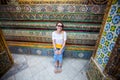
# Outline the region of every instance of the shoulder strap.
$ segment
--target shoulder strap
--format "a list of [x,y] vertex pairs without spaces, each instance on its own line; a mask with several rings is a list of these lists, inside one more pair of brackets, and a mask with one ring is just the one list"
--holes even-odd
[[62,38],[64,42],[64,31],[62,31]]

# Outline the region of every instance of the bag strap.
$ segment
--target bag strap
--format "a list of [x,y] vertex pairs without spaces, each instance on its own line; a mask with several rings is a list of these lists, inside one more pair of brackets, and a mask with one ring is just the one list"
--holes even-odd
[[62,38],[64,43],[64,30],[62,33]]

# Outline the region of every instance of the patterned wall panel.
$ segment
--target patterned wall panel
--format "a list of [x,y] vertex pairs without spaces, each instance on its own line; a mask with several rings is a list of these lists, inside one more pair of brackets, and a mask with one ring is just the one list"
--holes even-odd
[[92,58],[91,59],[87,73],[88,79],[91,80],[110,80],[112,79],[107,79],[107,76],[104,75],[99,68],[99,66],[96,61]]
[[41,5],[23,5],[17,6],[13,5],[9,6],[8,5],[2,6],[0,6],[0,12],[18,12],[18,13],[22,12],[22,13],[26,12],[30,13],[31,11],[32,14],[36,12],[37,13],[49,13],[47,12],[55,13],[56,11],[56,14],[62,13],[66,12],[66,14],[75,13],[87,13],[100,14],[104,14],[104,10],[106,9],[101,9],[106,7],[106,5],[79,5],[65,4],[58,4],[60,5],[56,4],[46,4],[48,5],[44,4],[39,4]]
[[[55,30],[56,29],[55,24],[56,26],[56,22],[42,22],[34,21],[36,22],[25,21],[27,22],[23,21],[1,21],[0,27],[3,29],[28,29],[37,30],[35,29],[39,30],[43,29],[41,30]],[[63,21],[64,27],[65,25],[64,30],[71,31],[84,31],[89,32],[87,31],[92,32],[99,32],[99,31],[101,27],[101,23],[96,23],[98,24],[92,23],[80,23],[68,22],[64,22]]]
[[[52,38],[51,35],[52,37],[52,32],[54,31],[50,30],[43,30],[45,31],[41,30],[13,30],[5,29],[3,30],[6,40],[20,41],[25,42],[23,41],[27,41],[31,42],[29,41],[33,42],[31,41],[36,42],[47,42],[51,43],[52,42]],[[94,46],[96,42],[96,41],[98,38],[98,33],[92,32],[94,33],[90,32],[77,32],[67,31],[67,33],[68,37],[67,35],[68,40],[67,43],[70,44],[76,44],[89,45]]]
[[102,34],[102,36],[99,44],[99,48],[97,49],[97,53],[95,58],[98,63],[102,69],[104,69],[109,59],[109,57],[114,46],[117,38],[118,36],[119,33],[120,35],[120,13],[119,12],[120,4],[118,4],[118,0],[113,0],[113,5],[112,3],[111,9],[108,16],[107,21],[105,25],[104,30]]
[[[17,43],[13,42],[8,42],[9,48],[12,53],[23,54],[32,54],[44,56],[53,56],[53,49],[52,44],[38,43],[35,44],[31,43],[27,43],[23,42],[25,43],[21,43],[17,42],[19,43],[15,42]],[[64,54],[65,57],[72,57],[77,58],[90,59],[91,56],[93,52],[94,48],[95,47],[91,47],[87,46],[89,47],[81,46],[71,45],[67,45],[66,48],[66,50]]]
[[[102,21],[105,10],[106,5],[81,5],[65,4],[46,4],[34,5],[30,5],[26,4],[28,5],[17,5],[19,6],[14,5],[8,6],[9,5],[2,6],[4,5],[0,6],[0,20],[55,20],[59,21],[57,20],[66,21],[75,21],[92,22],[100,22]],[[10,13],[7,13],[8,12]]]
[[[18,0],[19,4],[61,4],[59,3],[64,4],[104,4],[108,1],[106,0],[43,0],[45,1],[41,0]],[[12,1],[13,0],[11,0],[11,1]],[[14,0],[13,1],[14,3]]]
[[0,30],[0,80],[1,80],[1,78],[12,66],[14,62],[12,58],[12,56],[8,48],[4,37],[1,29]]
[[102,14],[93,14],[89,15],[91,14],[86,14],[82,13],[80,14],[81,13],[75,14],[63,14],[59,13],[61,14],[51,13],[45,13],[47,14],[43,13],[45,14],[40,13],[38,14],[34,13],[36,14],[28,13],[11,13],[11,14],[4,12],[0,12],[0,20],[44,20],[59,21],[72,21],[76,22],[74,21],[80,22],[78,21],[85,22],[102,22],[103,16]]
[[0,53],[0,77],[11,67],[12,63],[10,60],[7,52],[3,52],[5,53]]
[[110,58],[105,68],[104,72],[106,73],[111,77],[116,80],[119,80],[120,76],[120,33],[119,36],[115,44],[115,47],[114,47],[110,56]]

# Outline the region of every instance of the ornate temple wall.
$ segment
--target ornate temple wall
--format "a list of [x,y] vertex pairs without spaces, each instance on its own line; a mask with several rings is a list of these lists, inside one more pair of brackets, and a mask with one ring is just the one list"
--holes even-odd
[[3,4],[5,5],[0,5],[0,22],[1,20],[0,26],[2,29],[4,33],[5,38],[7,41],[11,52],[14,53],[21,53],[36,54],[49,55],[49,53],[53,53],[52,50],[51,32],[55,30],[55,25],[57,21],[61,21],[63,22],[65,26],[64,30],[67,32],[68,36],[67,45],[65,55],[75,57],[89,59],[91,56],[95,48],[96,40],[98,39],[101,26],[101,25],[105,11],[107,2],[107,0],[58,0],[11,0],[6,3]]
[[[88,71],[87,73],[90,79],[91,80],[118,80],[119,77],[120,79],[120,76],[117,74],[120,74],[118,61],[120,60],[120,58],[118,54],[120,53],[119,51],[120,47],[119,43],[119,39],[118,39],[120,36],[117,35],[120,35],[120,0],[112,0],[112,4],[111,2],[108,3],[109,6],[107,10],[109,10],[110,7],[110,10],[108,14],[106,12],[104,19],[105,22],[103,22],[103,29],[101,29],[100,41],[99,39],[98,42],[98,43],[95,55],[91,60],[90,62],[90,66]],[[114,78],[113,78],[107,75],[111,75],[111,73],[113,77],[114,75]],[[115,43],[116,44],[116,48],[115,48],[114,47],[115,47]],[[111,3],[112,5],[110,6]],[[106,17],[107,15],[107,19]],[[111,59],[110,57],[111,55]],[[108,62],[109,60],[109,64]],[[114,49],[114,51],[113,49],[114,48]]]
[[111,53],[115,45],[116,39],[117,41],[118,36],[120,33],[120,4],[119,0],[113,0],[113,2],[108,16],[107,21],[104,28],[103,33],[102,32],[101,37],[98,49],[97,48],[97,53],[95,57],[95,59],[103,71],[109,59]]
[[0,80],[1,80],[1,78],[4,74],[6,72],[11,68],[14,62],[12,58],[11,54],[9,50],[4,37],[3,38],[3,34],[0,28]]

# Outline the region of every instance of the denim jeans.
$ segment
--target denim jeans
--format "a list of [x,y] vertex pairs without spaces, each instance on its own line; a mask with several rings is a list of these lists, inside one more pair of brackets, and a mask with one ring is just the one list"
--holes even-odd
[[[63,59],[63,54],[65,50],[65,48],[63,48],[61,52],[61,54],[56,54],[54,50],[54,62],[60,61],[58,62],[61,63],[62,63]],[[60,50],[58,47],[57,50]]]

